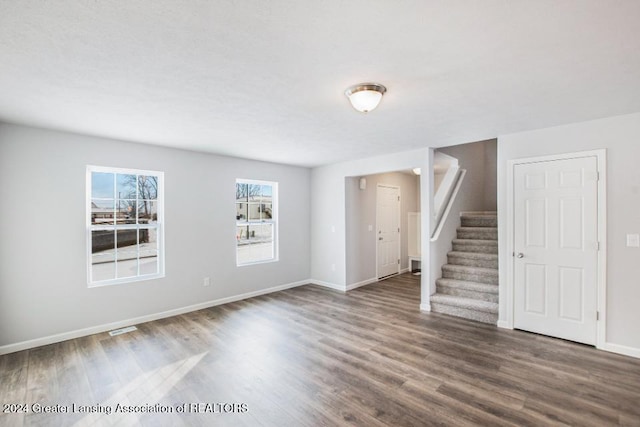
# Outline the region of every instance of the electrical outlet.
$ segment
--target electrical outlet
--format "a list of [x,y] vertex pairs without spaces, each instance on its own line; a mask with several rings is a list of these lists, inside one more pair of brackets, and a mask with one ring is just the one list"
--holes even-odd
[[335,271],[336,270],[336,266],[337,265],[333,264],[331,266],[332,271]]
[[210,277],[205,277],[203,280],[203,286],[205,287],[210,286]]
[[640,247],[640,235],[638,234],[627,234],[627,247]]

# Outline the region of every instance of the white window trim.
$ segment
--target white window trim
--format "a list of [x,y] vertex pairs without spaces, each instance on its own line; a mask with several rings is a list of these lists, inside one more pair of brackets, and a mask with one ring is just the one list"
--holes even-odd
[[273,258],[263,260],[241,263],[238,262],[238,249],[237,240],[235,245],[236,259],[236,267],[244,267],[254,265],[271,263],[279,261],[279,200],[279,195],[278,182],[272,181],[237,178],[234,183],[237,184],[268,185],[272,187],[272,205],[273,211],[271,220],[255,221],[254,222],[244,221],[240,222],[236,220],[235,227],[247,225],[247,223],[252,224],[268,223],[273,225]]
[[[148,170],[115,167],[111,167],[88,165],[86,171],[86,210],[85,214],[86,230],[86,251],[87,273],[87,284],[89,288],[99,287],[157,279],[165,277],[165,266],[164,257],[165,253],[164,240],[164,172]],[[96,229],[91,223],[92,181],[92,172],[98,172],[120,174],[152,175],[158,177],[158,188],[157,201],[158,205],[157,222],[155,227],[157,231],[158,259],[158,273],[152,274],[107,280],[96,282],[92,282],[92,253],[91,232]],[[136,229],[141,228],[136,224],[120,225],[117,229]]]

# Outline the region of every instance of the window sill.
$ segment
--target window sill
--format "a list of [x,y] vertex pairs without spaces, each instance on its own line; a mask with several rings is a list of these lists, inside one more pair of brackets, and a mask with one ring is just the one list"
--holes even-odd
[[88,288],[96,288],[115,285],[138,282],[157,279],[164,278],[166,274],[153,274],[155,275],[150,275],[131,277],[110,280],[98,282],[88,282]]

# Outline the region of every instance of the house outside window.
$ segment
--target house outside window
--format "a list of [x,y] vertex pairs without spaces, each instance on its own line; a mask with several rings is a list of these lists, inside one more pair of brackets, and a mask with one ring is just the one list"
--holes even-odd
[[277,192],[278,184],[275,182],[238,179],[236,183],[236,258],[238,266],[274,261],[278,261],[277,234]]
[[137,281],[164,277],[163,218],[163,172],[93,166],[87,166],[87,207],[86,220],[88,271],[88,285],[92,287]]

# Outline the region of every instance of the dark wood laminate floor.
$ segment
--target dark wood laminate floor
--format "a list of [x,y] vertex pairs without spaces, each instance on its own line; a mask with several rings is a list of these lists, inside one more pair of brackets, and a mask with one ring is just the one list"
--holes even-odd
[[[419,283],[414,276],[404,275],[342,294],[315,286],[306,286],[140,325],[138,331],[114,337],[104,333],[0,357],[0,403],[56,405],[95,405],[115,409],[117,404],[138,408],[175,408],[184,403],[215,403],[246,404],[246,413],[205,412],[191,413],[142,413],[0,414],[0,425],[84,426],[103,425],[171,426],[175,425],[286,426],[353,425],[369,426],[454,425],[574,425],[585,426],[640,426],[640,360],[599,351],[593,348],[518,331],[510,331],[443,315],[419,312]],[[200,406],[198,410],[222,410],[217,406]]]

